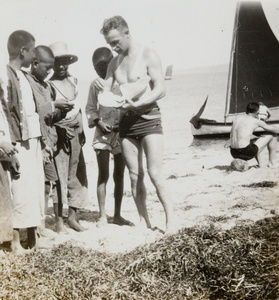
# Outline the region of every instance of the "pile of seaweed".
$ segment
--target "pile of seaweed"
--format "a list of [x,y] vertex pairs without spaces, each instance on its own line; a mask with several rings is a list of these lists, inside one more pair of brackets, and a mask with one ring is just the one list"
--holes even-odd
[[36,251],[22,256],[15,256],[10,253],[0,257],[0,293],[1,299],[196,299],[261,299],[277,299],[279,295],[278,289],[279,259],[279,216],[261,220],[251,225],[239,225],[229,230],[223,231],[213,225],[183,229],[175,235],[167,236],[149,245],[139,247],[132,252],[121,254],[115,254],[103,253],[72,246],[69,242],[45,252]]

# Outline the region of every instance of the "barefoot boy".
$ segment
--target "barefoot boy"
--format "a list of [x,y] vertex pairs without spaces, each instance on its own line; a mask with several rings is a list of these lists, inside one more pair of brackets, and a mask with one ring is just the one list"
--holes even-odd
[[12,249],[15,251],[22,251],[19,233],[19,228],[27,228],[28,246],[30,248],[34,247],[36,243],[35,228],[41,224],[42,216],[42,208],[44,201],[44,176],[40,140],[41,134],[40,129],[39,118],[33,98],[32,90],[26,77],[26,73],[20,68],[24,67],[28,68],[34,58],[35,40],[31,34],[23,30],[19,30],[12,33],[8,40],[9,63],[7,67],[8,83],[8,104],[10,115],[9,122],[11,139],[18,150],[18,157],[21,167],[21,173],[19,178],[13,178],[12,183],[13,209],[13,234]]
[[[86,108],[86,113],[89,128],[92,128],[96,126],[96,128],[93,140],[93,147],[96,153],[99,175],[98,173],[97,192],[100,218],[97,224],[98,227],[107,224],[107,218],[105,210],[106,191],[106,187],[109,177],[109,168],[110,152],[114,158],[114,170],[113,177],[115,185],[114,189],[115,207],[113,223],[121,225],[129,225],[129,222],[121,217],[120,213],[123,194],[123,180],[125,164],[121,153],[121,149],[119,139],[119,133],[114,131],[115,126],[118,126],[119,116],[119,109],[103,106],[98,103],[98,91],[94,86],[95,79],[90,86]],[[95,70],[102,79],[105,79],[108,65],[113,57],[112,53],[106,46],[95,50],[93,54],[92,61]],[[117,84],[113,88],[113,94],[121,95]]]
[[78,209],[86,206],[88,202],[87,178],[86,169],[82,148],[85,142],[85,137],[83,129],[82,116],[78,95],[77,84],[77,79],[69,74],[68,69],[70,64],[75,63],[78,59],[78,57],[69,53],[67,44],[63,42],[55,42],[49,46],[55,56],[54,73],[49,82],[52,86],[55,93],[54,102],[54,106],[62,109],[66,106],[72,106],[72,110],[68,112],[63,119],[55,124],[58,135],[58,139],[57,150],[55,154],[55,161],[57,168],[58,175],[60,183],[60,190],[63,204],[68,204],[68,225],[73,229],[80,232],[86,229],[79,223],[78,214]]
[[[55,165],[53,158],[53,152],[56,150],[58,137],[54,123],[64,118],[67,113],[62,113],[60,109],[54,109],[52,98],[52,93],[51,86],[44,81],[54,66],[54,56],[51,50],[46,46],[41,45],[36,47],[35,52],[35,57],[32,63],[31,70],[31,74],[27,74],[27,78],[29,81],[33,91],[34,98],[39,116],[42,136],[41,141],[45,178],[45,202],[44,213],[47,214],[48,202],[51,184],[52,185],[53,203],[56,220],[56,231],[59,233],[65,231],[62,215],[62,205],[60,193],[56,193],[60,188],[59,182]],[[48,236],[47,231],[45,228],[45,221],[44,219],[39,229],[41,236]]]
[[[267,147],[269,154],[269,158],[268,167],[273,168],[275,164],[276,154],[277,139],[277,135],[279,132],[279,127],[275,126],[268,125],[263,121],[258,119],[259,108],[259,104],[255,102],[247,104],[246,112],[246,116],[239,116],[233,123],[230,136],[231,146],[230,152],[233,157],[247,161],[256,158],[260,167],[264,166],[263,160],[261,156],[262,151]],[[259,127],[271,133],[258,137],[254,135],[254,131]]]

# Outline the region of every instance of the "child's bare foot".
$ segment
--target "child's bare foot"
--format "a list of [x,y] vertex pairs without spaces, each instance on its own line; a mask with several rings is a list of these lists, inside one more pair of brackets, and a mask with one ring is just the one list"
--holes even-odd
[[87,230],[87,229],[80,225],[76,220],[68,219],[68,222],[67,222],[70,228],[74,229],[75,231],[80,232]]
[[55,234],[49,229],[39,226],[37,229],[37,233],[40,237],[44,237],[53,239],[55,238]]
[[135,226],[135,224],[131,222],[128,220],[127,220],[120,216],[114,216],[113,221],[113,223],[120,226],[125,226],[123,225],[130,226]]
[[96,225],[98,228],[106,226],[108,223],[107,218],[106,217],[103,217],[99,218],[99,219]]
[[20,244],[12,242],[11,245],[11,249],[14,254],[19,255],[26,253],[26,251]]

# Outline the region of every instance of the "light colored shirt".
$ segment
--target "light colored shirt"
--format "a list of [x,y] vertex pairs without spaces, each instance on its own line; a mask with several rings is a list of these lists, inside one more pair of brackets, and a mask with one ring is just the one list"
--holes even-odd
[[27,119],[28,133],[28,137],[29,139],[39,137],[41,136],[39,117],[38,113],[36,112],[36,108],[35,103],[33,97],[33,93],[30,85],[28,81],[22,71],[16,71],[17,75],[20,80],[20,87],[22,95],[22,103]]
[[[88,96],[87,104],[85,109],[88,122],[88,126],[91,128],[95,126],[94,120],[98,118],[112,126],[117,125],[119,122],[120,110],[116,108],[112,107],[106,107],[99,104],[98,99],[98,90],[95,89],[94,84],[95,79],[90,85]],[[122,95],[118,84],[115,84],[112,89],[112,93],[116,95],[121,96]]]

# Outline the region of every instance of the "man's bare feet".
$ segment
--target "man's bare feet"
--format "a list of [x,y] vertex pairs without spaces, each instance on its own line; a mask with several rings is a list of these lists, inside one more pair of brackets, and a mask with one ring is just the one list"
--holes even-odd
[[121,226],[135,226],[135,224],[131,222],[128,220],[127,220],[120,216],[114,216],[113,221],[114,224]]
[[87,230],[87,229],[80,225],[76,220],[68,219],[67,224],[68,222],[69,227],[75,230],[75,231],[80,232]]
[[99,219],[96,225],[98,228],[106,226],[108,223],[107,218],[106,217],[103,217],[99,218]]
[[168,235],[174,234],[176,231],[176,230],[175,226],[171,224],[167,224],[166,227],[166,229],[165,234]]
[[279,167],[278,166],[274,164],[270,163],[266,166],[271,169],[275,169]]

